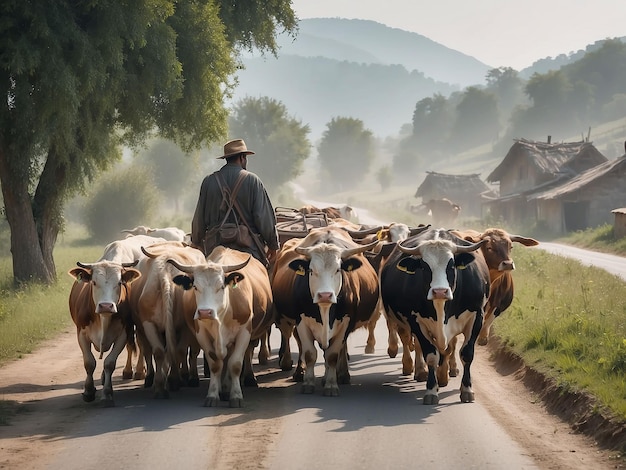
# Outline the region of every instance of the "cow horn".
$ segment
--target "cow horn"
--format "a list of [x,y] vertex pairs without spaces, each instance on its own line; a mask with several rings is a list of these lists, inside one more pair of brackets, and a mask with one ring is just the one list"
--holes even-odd
[[249,262],[251,258],[251,256],[249,256],[247,260],[239,264],[235,265],[222,265],[222,268],[225,274],[226,273],[236,271],[245,267]]
[[376,233],[384,227],[382,226],[376,226],[378,227],[374,227],[367,229],[355,230],[351,230],[347,228],[343,229],[354,239],[360,239],[364,238],[368,235],[370,235]]
[[92,269],[93,265],[94,264],[85,264],[78,261],[77,261],[76,265],[84,269]]
[[179,262],[174,259],[168,257],[167,262],[169,263],[176,267],[179,270],[188,274],[192,272],[193,271],[192,267],[193,266],[180,264]]
[[422,224],[421,226],[410,228],[409,234],[412,236],[419,234],[428,229],[431,227],[431,224],[424,225]]
[[402,245],[402,242],[398,243],[397,244],[397,245],[400,250],[401,251],[406,254],[413,255],[420,255],[420,245],[419,245],[415,247],[406,247]]
[[358,254],[369,250],[379,244],[378,240],[373,242],[362,246],[343,250],[341,254],[341,259],[344,260],[356,254]]
[[121,233],[133,233],[133,231],[129,229],[125,229],[121,230]]
[[122,263],[122,267],[127,268],[136,266],[138,264],[139,260],[138,259],[131,262]]
[[153,259],[158,257],[158,255],[151,253],[150,252],[146,250],[144,246],[141,246],[141,251],[148,257]]
[[486,239],[482,239],[476,243],[474,243],[470,245],[456,245],[456,249],[455,253],[466,253],[474,251],[481,247],[481,246],[489,240]]

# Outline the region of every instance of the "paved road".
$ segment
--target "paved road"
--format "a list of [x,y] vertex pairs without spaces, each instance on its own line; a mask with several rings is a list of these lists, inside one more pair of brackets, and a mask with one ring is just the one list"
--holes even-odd
[[626,281],[626,257],[619,256],[582,249],[567,245],[546,242],[542,242],[534,249],[541,249],[558,255],[576,259],[585,265],[601,267],[611,273],[620,277]]

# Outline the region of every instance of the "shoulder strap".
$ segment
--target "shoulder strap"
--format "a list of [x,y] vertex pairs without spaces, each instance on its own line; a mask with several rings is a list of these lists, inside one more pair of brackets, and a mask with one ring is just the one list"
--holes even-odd
[[[219,226],[222,226],[226,221],[234,205],[239,215],[239,217],[243,219],[241,211],[236,203],[236,196],[243,180],[247,175],[247,171],[243,170],[239,173],[238,179],[236,180],[234,188],[231,190],[224,180],[222,176],[219,172],[215,172],[216,180],[223,196],[223,200],[227,202],[228,206],[225,216]],[[237,214],[235,214],[235,218],[237,219]]]

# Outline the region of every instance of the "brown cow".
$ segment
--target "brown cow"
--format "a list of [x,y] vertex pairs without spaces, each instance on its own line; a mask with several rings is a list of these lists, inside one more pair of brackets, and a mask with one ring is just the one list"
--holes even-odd
[[349,383],[346,338],[355,329],[366,325],[377,307],[379,294],[377,274],[362,253],[378,243],[362,246],[354,242],[344,230],[330,226],[312,229],[304,239],[294,239],[287,241],[279,253],[271,280],[277,315],[277,323],[283,335],[281,366],[288,354],[290,361],[289,338],[295,325],[300,348],[298,366],[294,377],[303,379],[302,393],[313,393],[315,386],[314,366],[317,358],[316,340],[324,352],[325,364],[324,396],[336,396],[339,392],[338,383]]
[[167,261],[184,273],[174,277],[174,282],[184,288],[183,302],[185,319],[208,359],[211,375],[210,385],[203,406],[218,406],[220,399],[228,400],[231,407],[243,407],[243,394],[241,389],[240,378],[243,369],[244,385],[257,386],[252,369],[253,342],[261,337],[274,320],[272,293],[266,268],[257,260],[246,253],[219,246],[211,252],[204,263],[182,263],[173,258]]
[[[94,401],[96,392],[93,377],[96,361],[91,349],[92,344],[102,359],[104,352],[111,351],[104,360],[103,381],[103,401],[105,406],[114,406],[112,383],[112,374],[115,368],[117,359],[122,349],[127,345],[128,359],[123,372],[123,378],[132,378],[132,354],[134,349],[133,328],[128,302],[130,284],[141,277],[141,273],[133,267],[143,255],[140,250],[141,244],[151,244],[165,241],[154,237],[139,236],[132,239],[117,240],[107,245],[101,258],[95,263],[76,262],[78,266],[67,273],[75,279],[69,298],[69,308],[72,319],[77,328],[77,339],[82,352],[84,365],[87,374],[82,395],[85,402]],[[143,360],[140,356],[137,363],[136,379],[144,374]]]
[[442,198],[440,199],[430,199],[425,205],[428,209],[432,218],[432,225],[435,227],[446,227],[450,228],[458,216],[461,210],[460,206],[446,198]]
[[319,213],[324,213],[329,219],[333,219],[342,218],[349,221],[356,221],[358,218],[356,211],[351,206],[345,205],[339,207],[327,206],[329,207],[320,208],[310,205],[305,205],[300,208],[299,211],[304,214]]
[[193,334],[189,331],[182,313],[182,293],[176,287],[172,279],[179,271],[166,261],[170,258],[175,258],[181,263],[201,263],[205,261],[204,255],[200,250],[191,247],[182,242],[170,241],[153,245],[143,250],[146,255],[137,265],[137,269],[142,273],[142,277],[136,284],[131,292],[131,307],[134,322],[136,326],[140,344],[143,345],[145,359],[148,369],[145,382],[146,387],[153,386],[155,398],[169,398],[169,390],[177,390],[183,382],[183,374],[189,374],[190,386],[199,384],[196,360],[200,350]]

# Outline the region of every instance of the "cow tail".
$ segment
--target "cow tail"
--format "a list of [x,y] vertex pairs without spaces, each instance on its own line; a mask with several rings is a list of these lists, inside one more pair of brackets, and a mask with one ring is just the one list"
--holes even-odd
[[177,355],[176,348],[177,344],[175,327],[174,322],[174,299],[173,284],[169,276],[162,276],[162,300],[165,314],[166,344],[166,354],[169,359],[170,364],[170,368],[177,367]]

